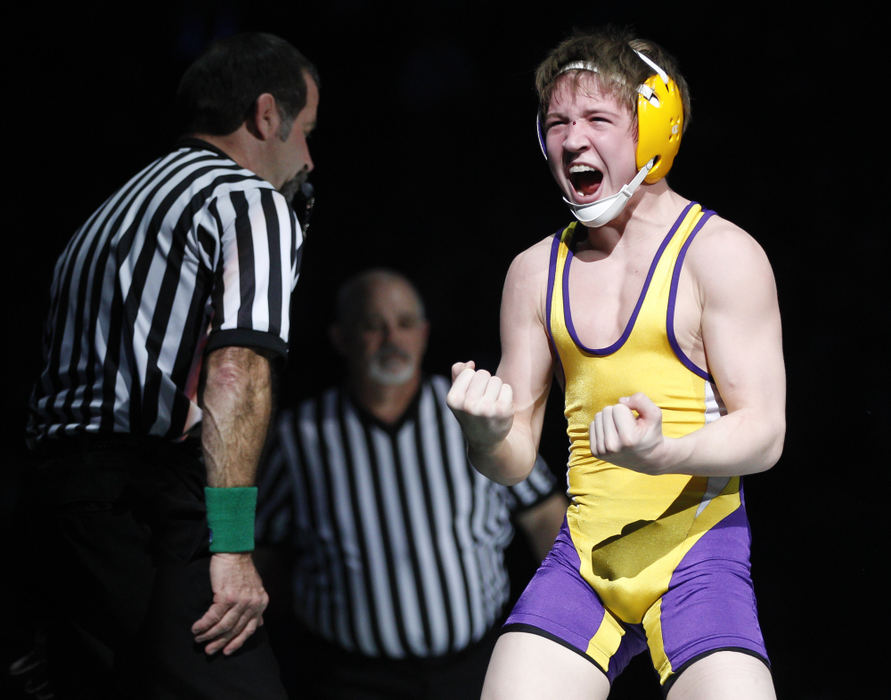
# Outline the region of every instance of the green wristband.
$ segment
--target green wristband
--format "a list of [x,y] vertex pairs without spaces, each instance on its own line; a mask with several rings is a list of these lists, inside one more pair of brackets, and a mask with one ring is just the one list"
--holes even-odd
[[254,523],[257,499],[257,487],[217,488],[205,487],[205,497],[208,526],[210,530],[210,549],[211,553],[232,552],[248,552],[254,550]]

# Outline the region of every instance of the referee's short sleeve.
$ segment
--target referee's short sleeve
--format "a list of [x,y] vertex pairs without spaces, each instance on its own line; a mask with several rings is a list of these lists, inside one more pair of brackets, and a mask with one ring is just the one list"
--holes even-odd
[[538,455],[532,470],[528,477],[523,481],[507,488],[510,494],[509,503],[512,510],[521,511],[533,507],[559,491],[559,487],[556,478],[542,457]]
[[221,254],[215,276],[212,298],[213,314],[206,351],[232,345],[251,347],[281,355],[287,354],[290,313],[290,296],[297,279],[302,241],[302,233],[295,214],[283,195],[267,185],[235,190],[218,197],[214,204],[220,228]]

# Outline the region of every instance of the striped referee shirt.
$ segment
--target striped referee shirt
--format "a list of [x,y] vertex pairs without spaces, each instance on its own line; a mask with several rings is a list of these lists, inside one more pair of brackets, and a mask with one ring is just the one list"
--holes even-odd
[[251,346],[283,355],[287,349],[290,295],[296,283],[303,235],[290,204],[272,185],[205,142],[188,138],[170,153],[147,166],[106,201],[73,236],[56,264],[51,292],[51,305],[44,338],[45,365],[32,396],[28,433],[33,440],[83,432],[119,432],[179,439],[202,418],[196,399],[201,361],[206,352],[227,345]]
[[512,537],[511,510],[533,506],[556,491],[556,480],[540,458],[528,480],[509,488],[482,477],[468,461],[461,429],[445,403],[448,381],[441,377],[426,378],[407,412],[396,425],[386,426],[355,404],[343,388],[334,388],[280,416],[265,463],[261,466],[257,540],[293,546],[296,556],[293,590],[297,615],[316,633],[348,650],[374,657],[398,658],[439,656],[461,650],[480,638],[496,623],[511,590],[502,558]]

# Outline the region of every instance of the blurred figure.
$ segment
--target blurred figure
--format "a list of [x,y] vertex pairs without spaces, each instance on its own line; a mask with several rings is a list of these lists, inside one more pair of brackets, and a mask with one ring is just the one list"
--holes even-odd
[[419,294],[406,278],[389,270],[370,270],[349,281],[340,292],[331,340],[346,362],[346,382],[281,414],[261,476],[257,539],[286,545],[293,556],[292,587],[294,610],[311,642],[300,644],[300,657],[293,660],[299,675],[299,690],[316,699],[478,698],[497,628],[510,592],[503,556],[513,534],[512,515],[527,536],[539,560],[549,549],[565,515],[566,500],[541,458],[527,479],[508,489],[478,474],[468,462],[459,425],[444,404],[449,382],[443,377],[422,375],[421,367],[430,329]]

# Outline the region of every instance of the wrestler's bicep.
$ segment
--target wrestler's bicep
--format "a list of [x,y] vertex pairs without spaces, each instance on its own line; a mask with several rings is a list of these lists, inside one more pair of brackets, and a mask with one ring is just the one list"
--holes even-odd
[[702,290],[702,340],[710,373],[714,378],[728,411],[744,407],[756,407],[761,411],[778,412],[784,411],[785,383],[780,315],[775,281],[769,261],[760,246],[743,231],[728,231],[701,242],[708,244],[690,250],[700,253],[696,270]]
[[545,294],[547,279],[547,257],[542,258],[538,245],[526,251],[514,260],[507,274],[503,290],[500,322],[502,354],[497,373],[502,380],[511,385],[513,391],[516,423],[529,430],[536,444],[540,435],[543,416],[552,377],[552,357],[544,320]]

